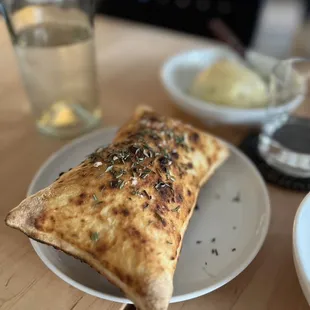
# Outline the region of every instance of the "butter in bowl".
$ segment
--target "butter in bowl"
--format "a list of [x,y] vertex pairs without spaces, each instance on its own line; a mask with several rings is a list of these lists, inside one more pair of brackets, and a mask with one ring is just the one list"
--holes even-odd
[[216,123],[242,125],[258,126],[263,124],[268,116],[280,114],[293,110],[302,102],[297,102],[295,98],[288,98],[280,106],[272,106],[269,94],[269,77],[278,60],[274,58],[252,51],[247,52],[245,60],[241,59],[235,52],[225,47],[211,47],[206,49],[191,50],[172,57],[165,62],[161,71],[161,79],[164,87],[173,100],[173,102],[187,112],[199,118],[206,123]]
[[249,108],[266,107],[268,98],[267,97],[268,91],[267,84],[261,76],[241,62],[223,58],[217,61],[198,74],[193,81],[189,91],[190,95],[202,100],[225,106],[229,106],[239,108]]

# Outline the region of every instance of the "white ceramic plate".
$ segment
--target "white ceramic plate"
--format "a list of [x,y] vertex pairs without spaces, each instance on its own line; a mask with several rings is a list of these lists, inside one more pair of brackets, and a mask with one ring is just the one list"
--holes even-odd
[[[262,245],[268,230],[270,215],[270,210],[268,194],[265,186],[258,172],[246,157],[234,147],[230,145],[231,155],[227,162],[220,168],[210,181],[201,191],[198,204],[199,209],[195,211],[186,234],[182,251],[175,275],[174,283],[175,287],[172,302],[176,302],[194,298],[212,291],[230,281],[246,268],[256,255]],[[83,291],[98,297],[118,302],[131,303],[120,291],[87,265],[53,248],[31,240],[35,250],[44,263],[59,277],[73,286]],[[38,172],[30,186],[28,194],[31,194],[47,186],[55,180],[60,172],[65,171],[78,164],[97,147],[109,144],[115,134],[115,129],[103,129],[78,139],[63,148],[51,157]],[[212,249],[217,249],[218,255],[212,253]],[[214,237],[215,241],[211,242]]]
[[[219,105],[212,102],[206,102],[192,96],[188,93],[191,85],[196,75],[218,60],[223,58],[241,61],[239,57],[232,51],[227,48],[219,47],[212,48],[192,50],[184,52],[172,57],[165,62],[161,70],[161,80],[163,85],[176,104],[189,113],[199,118],[206,123],[214,122],[232,124],[253,125],[255,126],[263,124],[266,120],[267,116],[275,116],[290,112],[303,102],[303,96],[297,96],[279,106],[248,109],[238,108]],[[269,76],[274,66],[278,61],[274,58],[266,56],[250,50],[246,55],[247,61],[258,74],[266,78]]]
[[295,266],[301,287],[307,300],[310,306],[310,193],[304,199],[301,204],[296,214],[294,223],[293,234],[293,250]]

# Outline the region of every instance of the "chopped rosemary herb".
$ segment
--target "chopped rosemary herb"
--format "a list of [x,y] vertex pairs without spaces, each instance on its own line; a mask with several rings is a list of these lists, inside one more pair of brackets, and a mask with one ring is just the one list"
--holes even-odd
[[170,211],[174,212],[178,212],[180,208],[180,206],[178,206]]
[[114,177],[117,178],[117,179],[121,177],[125,174],[125,170],[121,169],[119,171],[115,172]]
[[91,163],[93,163],[97,162],[97,161],[102,159],[100,155],[101,154],[99,154],[95,152],[91,154],[88,156],[88,160],[89,159]]
[[98,232],[92,232],[90,237],[92,241],[97,242],[99,240],[99,236]]
[[126,182],[123,180],[119,180],[122,181],[118,183],[118,185],[119,183],[118,188],[121,189],[125,186]]
[[140,177],[143,179],[147,177],[151,172],[151,170],[147,168],[145,170],[141,172]]
[[107,167],[105,171],[106,172],[108,172],[112,170],[113,169],[113,165],[111,165]]
[[155,185],[155,189],[158,190],[161,188],[168,187],[170,187],[168,183],[166,183],[159,181],[161,182],[159,182]]
[[143,196],[144,192],[147,193],[144,191],[141,192],[136,189],[135,189],[133,190],[132,190],[131,194],[134,195],[139,196],[141,199]]
[[166,130],[166,132],[165,132],[168,138],[169,137],[171,140],[174,136],[174,134],[172,130]]
[[175,177],[171,175],[169,170],[167,170],[166,175],[167,180],[169,180],[173,182],[175,181]]
[[150,157],[150,156],[147,149],[144,149],[143,151],[143,155],[148,158]]
[[98,200],[98,199],[96,195],[97,194],[94,194],[92,195],[95,202],[99,201]]
[[166,241],[166,243],[171,245],[174,244],[170,241]]
[[104,202],[102,201],[95,201],[94,204],[94,206],[98,206],[100,204]]
[[184,136],[175,136],[175,140],[176,144],[180,144],[179,145],[183,144],[185,140]]
[[161,172],[160,169],[156,168],[156,171],[159,176],[161,176]]

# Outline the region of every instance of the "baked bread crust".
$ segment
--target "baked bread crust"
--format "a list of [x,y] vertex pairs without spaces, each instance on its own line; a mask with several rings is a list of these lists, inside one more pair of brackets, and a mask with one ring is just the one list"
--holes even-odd
[[43,243],[51,245],[87,263],[121,289],[135,304],[139,310],[167,310],[173,290],[173,277],[180,251],[184,234],[194,209],[200,188],[228,156],[228,148],[212,136],[174,119],[160,116],[148,107],[139,107],[129,121],[118,132],[112,144],[97,150],[78,166],[67,172],[49,186],[24,200],[6,216],[6,224],[21,231],[31,238]]

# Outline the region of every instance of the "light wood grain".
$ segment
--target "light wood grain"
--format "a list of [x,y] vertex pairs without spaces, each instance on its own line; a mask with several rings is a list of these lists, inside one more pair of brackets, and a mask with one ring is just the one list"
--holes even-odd
[[[21,84],[13,52],[4,25],[0,23],[0,157],[1,185],[0,232],[0,310],[55,310],[116,310],[123,309],[124,305],[98,299],[80,292],[59,279],[43,265],[32,249],[27,238],[20,233],[3,226],[3,220],[6,213],[23,199],[27,188],[35,172],[49,155],[60,148],[65,142],[42,136],[37,133],[30,115],[29,105]],[[159,71],[163,61],[169,56],[186,49],[206,46],[207,43],[194,37],[182,35],[149,27],[128,23],[106,18],[96,20],[96,41],[101,103],[103,114],[103,126],[118,125],[125,121],[136,105],[143,103],[149,104],[164,114],[178,117],[210,131],[236,144],[247,134],[247,128],[238,128],[219,126],[207,128],[196,119],[185,114],[174,106],[160,84]],[[171,305],[170,310],[194,310],[198,309],[219,310],[253,310],[270,309],[275,310],[308,309],[296,277],[292,257],[292,227],[294,215],[303,195],[269,186],[272,205],[272,219],[269,233],[266,242],[254,261],[242,274],[225,286],[210,294],[190,301]]]

